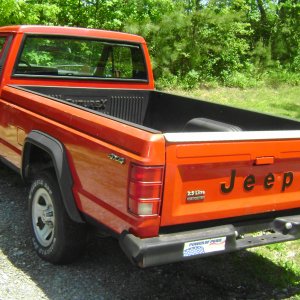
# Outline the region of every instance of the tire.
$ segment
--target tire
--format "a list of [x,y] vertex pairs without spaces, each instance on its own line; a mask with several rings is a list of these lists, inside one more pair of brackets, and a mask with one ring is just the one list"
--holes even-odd
[[70,263],[77,259],[84,251],[86,239],[86,228],[84,224],[76,223],[70,219],[63,204],[59,187],[56,178],[52,172],[44,171],[35,177],[32,183],[29,194],[29,215],[32,238],[34,248],[38,255],[43,259],[54,264],[65,264]]

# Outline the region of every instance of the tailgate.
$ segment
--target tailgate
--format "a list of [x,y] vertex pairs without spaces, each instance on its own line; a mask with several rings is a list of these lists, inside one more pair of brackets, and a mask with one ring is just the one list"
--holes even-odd
[[220,219],[282,210],[300,207],[300,139],[286,138],[268,140],[264,139],[252,140],[221,141],[205,140],[201,142],[178,142],[167,138],[165,184],[163,200],[161,225],[165,226]]

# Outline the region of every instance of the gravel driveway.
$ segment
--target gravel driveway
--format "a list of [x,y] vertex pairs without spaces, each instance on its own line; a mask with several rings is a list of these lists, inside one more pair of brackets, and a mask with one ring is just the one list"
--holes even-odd
[[260,270],[270,268],[283,273],[287,271],[260,257],[254,253],[245,251],[215,257],[151,268],[142,270],[132,266],[119,247],[118,242],[111,238],[100,238],[92,235],[88,244],[86,254],[76,263],[66,266],[55,266],[43,261],[36,256],[31,245],[27,219],[27,193],[19,176],[0,163],[0,300],[13,299],[120,299],[283,299],[295,295],[299,290],[294,287],[277,288],[270,279],[265,279],[262,273],[257,271],[257,265]]

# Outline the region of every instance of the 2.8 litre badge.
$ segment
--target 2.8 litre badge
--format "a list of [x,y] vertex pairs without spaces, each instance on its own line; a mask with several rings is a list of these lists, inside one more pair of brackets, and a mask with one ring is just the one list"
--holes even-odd
[[205,199],[205,191],[201,190],[195,190],[191,191],[187,191],[186,196],[186,201],[200,201]]

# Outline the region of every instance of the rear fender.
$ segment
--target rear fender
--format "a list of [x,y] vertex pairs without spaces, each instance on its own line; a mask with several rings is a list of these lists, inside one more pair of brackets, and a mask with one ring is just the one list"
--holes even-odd
[[72,191],[73,181],[66,154],[66,151],[62,143],[56,139],[43,132],[32,130],[28,135],[25,140],[23,151],[21,174],[24,180],[27,181],[29,177],[30,156],[33,145],[39,148],[47,153],[51,158],[53,164],[60,189],[64,205],[67,212],[70,218],[74,221],[78,223],[84,223],[79,211],[78,211],[74,197]]

